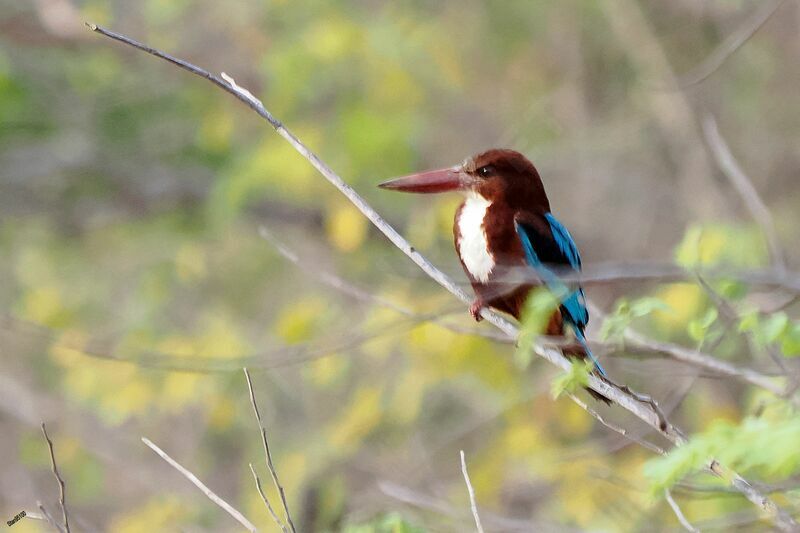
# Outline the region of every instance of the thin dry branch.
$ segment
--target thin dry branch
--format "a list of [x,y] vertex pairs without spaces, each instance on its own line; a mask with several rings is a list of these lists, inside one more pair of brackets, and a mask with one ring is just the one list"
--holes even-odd
[[669,489],[665,489],[665,498],[667,502],[673,511],[681,525],[688,531],[695,533],[700,533],[700,530],[693,526],[688,520],[685,516],[680,508],[675,501]]
[[716,122],[713,116],[709,114],[704,118],[702,125],[705,138],[719,167],[734,187],[764,234],[769,250],[773,265],[779,275],[785,274],[786,269],[785,257],[769,210],[749,177],[741,167],[733,155],[728,145],[720,133]]
[[744,24],[721,42],[703,61],[676,79],[677,89],[685,89],[702,82],[715,72],[765,24],[787,0],[772,0],[774,1],[761,3]]
[[41,422],[41,429],[46,440],[51,461],[52,471],[59,485],[59,502],[62,512],[64,530],[68,533],[70,533],[70,528],[69,523],[68,512],[65,500],[65,483],[59,472],[56,461],[53,444],[47,432],[45,423]]
[[[206,79],[237,98],[269,122],[272,127],[325,178],[334,186],[399,249],[415,263],[431,278],[467,305],[473,299],[446,275],[432,264],[421,254],[386,221],[349,185],[306,146],[264,107],[262,102],[224,73],[219,77],[197,66],[136,41],[128,37],[92,24],[86,24],[91,30],[167,61],[187,71]],[[588,387],[608,398],[646,423],[677,446],[686,442],[680,431],[663,418],[655,403],[646,396],[637,394],[626,388],[621,388],[595,375],[588,375]],[[797,524],[787,513],[762,494],[760,500],[751,500],[749,491],[739,490],[761,509],[769,513],[775,525],[785,531],[797,530]],[[534,349],[536,354],[565,371],[571,370],[571,362],[558,350],[535,344]],[[481,312],[482,317],[508,335],[517,338],[519,329],[506,319],[488,308],[483,308]],[[743,488],[731,483],[736,488]]]
[[259,229],[260,236],[274,247],[279,254],[303,272],[332,288],[359,301],[381,306],[413,319],[434,323],[455,333],[480,336],[496,342],[505,343],[514,343],[515,339],[501,333],[497,334],[492,332],[473,328],[467,328],[449,323],[436,316],[418,314],[412,309],[367,291],[330,272],[322,270],[316,266],[312,269],[306,266],[312,262],[303,260],[297,253],[276,237],[262,225]]
[[44,506],[42,502],[37,501],[37,506],[41,513],[42,519],[47,522],[55,529],[61,533],[65,533],[65,530],[63,526],[57,522],[54,518]]
[[[279,480],[279,478],[273,462],[267,437],[267,433],[258,408],[250,375],[247,368],[243,368],[248,388],[250,400],[261,435],[264,451],[266,464],[272,478],[273,483],[279,495],[284,512],[285,521],[293,533],[296,531],[289,509],[284,489]],[[268,502],[268,507],[273,515],[276,516]],[[284,526],[279,520],[278,524],[285,530]],[[259,491],[263,497],[263,491]]]
[[484,533],[477,507],[476,499],[474,489],[471,483],[469,476],[465,459],[465,454],[463,450],[460,450],[461,471],[468,490],[471,510],[478,533]]
[[250,532],[256,532],[257,528],[240,512],[216,494],[191,472],[177,462],[151,441],[144,436],[140,439],[152,450],[191,482],[213,502],[224,510]]
[[249,467],[253,476],[256,487],[259,494],[274,521],[284,533],[289,533],[285,525],[279,517],[272,506],[263,489],[260,479],[251,463],[249,463]]
[[633,435],[626,429],[606,421],[599,413],[574,394],[570,393],[568,395],[571,400],[597,420],[603,425],[613,431],[621,435],[627,439],[651,451],[660,455],[665,455],[667,452],[657,445]]

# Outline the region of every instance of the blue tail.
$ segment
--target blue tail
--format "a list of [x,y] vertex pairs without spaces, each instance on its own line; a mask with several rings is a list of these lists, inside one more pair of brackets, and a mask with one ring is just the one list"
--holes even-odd
[[586,340],[584,333],[577,327],[573,326],[573,330],[577,339],[584,348],[586,354],[591,360],[594,364],[595,368],[602,377],[608,377],[605,371],[599,362],[590,349]]

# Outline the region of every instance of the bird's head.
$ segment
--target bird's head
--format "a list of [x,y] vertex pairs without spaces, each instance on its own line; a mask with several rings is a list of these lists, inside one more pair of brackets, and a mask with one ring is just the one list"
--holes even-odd
[[463,162],[452,167],[413,174],[383,182],[378,186],[385,189],[416,193],[435,193],[451,191],[460,191],[466,194],[477,194],[492,202],[500,201],[510,205],[530,209],[538,206],[549,211],[549,204],[539,175],[535,167],[525,156],[513,150],[505,149],[491,149],[467,159]]

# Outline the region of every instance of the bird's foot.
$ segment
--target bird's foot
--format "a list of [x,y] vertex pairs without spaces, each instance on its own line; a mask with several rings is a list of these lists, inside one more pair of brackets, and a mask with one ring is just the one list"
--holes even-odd
[[479,298],[474,300],[470,306],[469,311],[472,317],[479,323],[483,318],[481,315],[481,311],[485,306],[484,302]]

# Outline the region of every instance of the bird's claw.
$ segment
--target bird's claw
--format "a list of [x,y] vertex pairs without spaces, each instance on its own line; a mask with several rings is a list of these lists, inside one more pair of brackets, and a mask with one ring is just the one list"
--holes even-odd
[[483,301],[477,298],[470,306],[469,311],[472,317],[479,323],[483,318],[481,315],[481,311],[485,306]]

